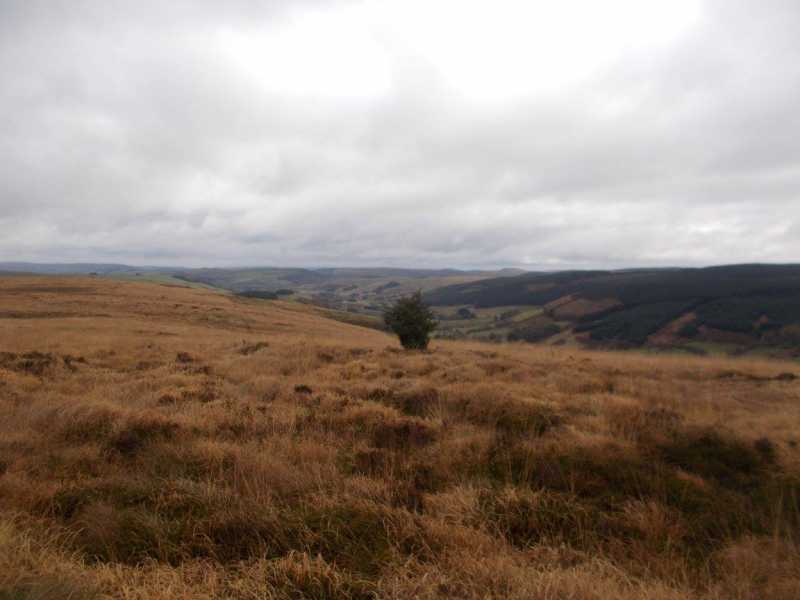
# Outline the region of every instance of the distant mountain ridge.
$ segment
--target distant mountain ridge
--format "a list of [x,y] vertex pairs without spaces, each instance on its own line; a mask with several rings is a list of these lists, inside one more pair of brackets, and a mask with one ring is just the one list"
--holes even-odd
[[518,275],[524,271],[509,269],[490,271],[446,269],[415,269],[374,267],[370,268],[289,268],[262,267],[237,269],[225,268],[191,269],[175,271],[174,275],[179,278],[211,285],[238,292],[245,291],[274,291],[281,288],[308,285],[327,285],[334,289],[344,288],[350,285],[361,285],[380,280],[390,280],[394,279],[415,280],[445,279],[457,277],[478,278],[489,278]]
[[291,276],[298,282],[343,277],[353,278],[357,277],[376,278],[389,276],[408,277],[441,277],[459,275],[515,275],[526,273],[523,269],[507,268],[491,270],[459,269],[425,269],[390,267],[269,267],[203,267],[195,268],[176,266],[131,265],[118,263],[45,263],[14,261],[0,261],[0,271],[51,274],[86,274],[91,273],[106,274],[120,272],[154,272],[174,274],[182,274],[193,277],[210,277],[232,273],[273,274]]
[[42,263],[20,262],[0,262],[0,271],[39,274],[87,274],[92,273],[105,274],[115,272],[131,272],[139,270],[152,270],[152,267],[135,267],[123,264],[105,263]]

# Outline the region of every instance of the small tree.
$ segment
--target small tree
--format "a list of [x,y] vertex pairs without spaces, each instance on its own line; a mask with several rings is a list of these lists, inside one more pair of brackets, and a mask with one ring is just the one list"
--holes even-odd
[[400,299],[384,313],[384,319],[387,326],[398,336],[403,347],[407,349],[426,349],[429,342],[430,334],[437,325],[434,315],[428,306],[423,302],[421,293],[419,291],[411,295]]
[[475,313],[468,308],[462,306],[457,312],[457,316],[462,319],[473,319],[476,317]]

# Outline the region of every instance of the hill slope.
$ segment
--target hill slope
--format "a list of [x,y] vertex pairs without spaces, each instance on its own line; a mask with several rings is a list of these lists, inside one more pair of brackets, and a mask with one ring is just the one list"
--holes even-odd
[[529,274],[508,278],[489,279],[469,284],[450,286],[429,292],[425,299],[437,306],[471,305],[477,308],[491,308],[507,306],[541,306],[542,314],[528,323],[516,323],[518,335],[525,338],[526,326],[532,334],[548,325],[551,337],[566,330],[585,342],[632,346],[667,344],[698,344],[704,342],[720,342],[742,347],[796,347],[800,341],[800,265],[738,265],[696,269],[641,270],[629,271],[578,271],[549,274]]
[[269,267],[235,268],[198,268],[135,266],[105,263],[56,263],[46,264],[19,262],[0,262],[0,274],[11,273],[78,275],[96,275],[118,279],[216,288],[238,293],[256,294],[266,292],[265,298],[276,292],[327,308],[377,316],[396,298],[421,290],[430,290],[445,286],[491,278],[517,275],[524,272],[517,269],[503,269],[492,271],[464,271],[453,269],[353,268],[291,268]]
[[404,353],[387,334],[328,320],[302,304],[248,300],[202,290],[98,278],[0,277],[0,598],[360,598],[672,599],[795,598],[800,594],[800,514],[799,383],[792,364],[749,360],[655,357],[528,346],[435,341],[432,353]]
[[445,286],[519,274],[519,270],[479,271],[462,271],[451,269],[347,268],[304,269],[256,268],[252,269],[195,269],[176,272],[175,276],[188,281],[206,284],[238,293],[288,291],[296,298],[308,301],[321,306],[377,316],[396,298],[421,290],[430,290]]

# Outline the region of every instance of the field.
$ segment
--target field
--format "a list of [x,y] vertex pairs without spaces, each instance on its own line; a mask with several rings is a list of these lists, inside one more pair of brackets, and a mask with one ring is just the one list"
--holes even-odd
[[[439,321],[438,326],[434,333],[436,337],[447,339],[471,339],[487,341],[504,341],[515,332],[540,318],[543,312],[542,308],[527,306],[510,306],[487,308],[478,308],[468,305],[451,307],[433,307],[434,313]],[[472,315],[468,318],[461,318],[456,311],[466,309]]]
[[315,598],[624,599],[786,600],[800,598],[800,373],[796,362],[587,351],[565,347],[435,340],[429,352],[406,352],[386,333],[329,319],[312,307],[293,302],[251,300],[208,290],[102,278],[19,276],[0,278],[0,600],[229,598],[238,600]]

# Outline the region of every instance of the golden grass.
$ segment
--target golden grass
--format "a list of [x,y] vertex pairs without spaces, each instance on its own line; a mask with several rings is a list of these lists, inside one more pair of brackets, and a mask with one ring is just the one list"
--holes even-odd
[[331,321],[302,305],[244,300],[203,290],[88,278],[14,277],[0,280],[0,599],[126,598],[148,600],[172,598],[511,598],[792,599],[800,597],[800,447],[800,382],[784,374],[799,371],[797,363],[593,352],[548,347],[435,341],[429,353],[407,353],[382,332]]

